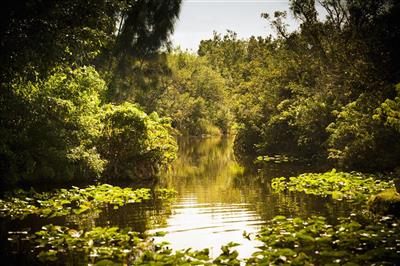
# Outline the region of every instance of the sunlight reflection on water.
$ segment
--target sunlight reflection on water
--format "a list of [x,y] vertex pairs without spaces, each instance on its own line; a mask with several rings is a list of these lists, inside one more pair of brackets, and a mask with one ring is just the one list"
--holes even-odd
[[[150,232],[162,231],[168,233],[163,237],[158,237],[154,240],[158,242],[166,241],[170,243],[169,247],[175,250],[191,248],[197,251],[208,247],[213,258],[219,255],[221,246],[233,242],[240,244],[236,249],[239,253],[239,258],[249,257],[261,243],[255,239],[256,234],[264,223],[277,215],[308,217],[312,215],[323,215],[327,217],[332,217],[345,213],[347,209],[340,205],[308,195],[297,193],[293,194],[273,193],[270,184],[270,178],[275,177],[295,175],[299,173],[318,170],[307,165],[272,165],[262,173],[250,167],[245,168],[238,164],[233,155],[233,138],[212,137],[205,139],[187,138],[180,141],[179,155],[173,166],[163,177],[160,186],[174,188],[178,193],[176,201],[171,207],[171,212],[157,223],[153,223]],[[250,234],[250,240],[246,239],[243,235],[244,231]]]
[[241,245],[235,248],[239,253],[241,258],[249,257],[256,250],[255,246],[262,243],[254,240],[251,241],[243,237],[243,232],[251,233],[253,239],[255,233],[260,229],[261,225],[265,223],[257,213],[247,208],[248,204],[204,203],[198,203],[196,197],[192,195],[180,198],[179,202],[172,206],[173,210],[172,214],[167,220],[167,227],[154,230],[152,232],[161,231],[167,232],[167,236],[158,238],[157,241],[166,241],[170,243],[172,248],[177,250],[184,249],[191,247],[196,250],[200,250],[208,247],[210,251],[210,256],[215,257],[219,255],[221,246],[226,244],[231,241]]

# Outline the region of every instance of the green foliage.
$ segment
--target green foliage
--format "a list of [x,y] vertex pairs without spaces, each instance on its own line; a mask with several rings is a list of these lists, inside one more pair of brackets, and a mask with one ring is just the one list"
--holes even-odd
[[101,134],[102,126],[99,115],[100,111],[100,97],[106,88],[104,82],[92,67],[84,67],[73,70],[68,68],[55,69],[53,74],[43,81],[31,82],[27,81],[22,78],[15,80],[1,95],[2,104],[0,108],[1,123],[0,136],[1,180],[5,183],[27,182],[46,179],[54,181],[91,178],[100,176],[106,163],[100,156],[96,148],[97,142]]
[[[329,148],[329,158],[333,159],[338,161],[339,165],[360,169],[368,170],[377,169],[392,169],[396,167],[398,163],[396,159],[400,155],[399,151],[400,143],[397,138],[398,132],[380,122],[378,119],[373,119],[374,114],[376,109],[379,105],[382,98],[376,95],[361,94],[357,100],[346,105],[337,115],[336,121],[332,123],[327,127],[327,131],[330,135],[328,140]],[[385,102],[391,101],[387,99]]]
[[239,259],[237,258],[239,254],[238,253],[236,250],[231,251],[233,250],[230,249],[239,245],[239,244],[231,242],[230,242],[226,245],[221,247],[221,249],[222,253],[212,262],[216,264],[217,265],[233,265],[237,266],[241,265],[241,263]]
[[0,24],[1,48],[0,64],[2,81],[9,82],[16,74],[31,78],[37,72],[42,76],[47,76],[50,70],[59,65],[70,66],[81,66],[95,63],[102,70],[109,73],[111,83],[116,78],[125,78],[127,74],[126,69],[130,62],[134,62],[138,58],[145,58],[157,52],[160,47],[168,42],[168,38],[173,29],[174,23],[180,11],[181,0],[160,1],[156,0],[135,1],[129,0],[124,1],[114,0],[89,0],[84,3],[79,0],[12,1],[7,0],[2,3]]
[[199,48],[198,54],[209,61],[213,69],[219,71],[226,81],[226,89],[229,96],[229,105],[239,125],[239,130],[236,140],[236,151],[239,148],[246,152],[252,151],[255,144],[261,140],[261,129],[266,120],[265,116],[274,106],[274,98],[262,95],[260,91],[265,91],[265,87],[269,78],[276,72],[268,67],[280,63],[277,61],[270,61],[272,52],[274,52],[275,46],[270,39],[257,38],[251,38],[247,41],[238,39],[236,34],[232,32],[228,32],[225,36],[215,34],[213,39],[202,41]]
[[194,135],[208,134],[212,135],[229,132],[233,118],[229,106],[229,101],[227,92],[225,79],[216,71],[210,68],[207,61],[194,55],[187,53],[177,51],[167,57],[167,65],[170,69],[171,74],[166,76],[164,82],[166,86],[159,97],[155,105],[155,110],[161,114],[171,117],[173,126],[183,133]]
[[[331,119],[330,108],[323,100],[313,96],[304,97],[298,96],[297,99],[289,99],[281,101],[277,106],[278,112],[271,117],[267,126],[263,128],[264,143],[259,144],[267,150],[277,150],[280,146],[274,146],[278,143],[284,143],[286,138],[293,138],[284,146],[293,145],[283,149],[289,154],[294,154],[304,158],[311,157],[322,157],[326,155],[324,149],[327,136],[325,129]],[[290,132],[290,136],[280,134],[284,130]],[[293,88],[294,93],[298,90],[302,90],[305,88]]]
[[177,251],[173,251],[163,245],[158,246],[155,252],[151,251],[144,252],[144,256],[141,257],[132,264],[137,265],[205,265],[209,266],[214,265],[240,265],[240,260],[236,259],[238,255],[236,251],[232,251],[231,248],[237,245],[234,243],[229,243],[221,248],[222,253],[218,257],[213,260],[209,255],[209,250],[207,249],[195,251],[190,248],[185,250]]
[[0,34],[2,41],[0,63],[2,82],[8,82],[18,75],[23,75],[31,81],[38,72],[42,77],[48,75],[54,67],[62,65],[67,66],[76,65],[80,66],[89,64],[105,49],[110,47],[114,37],[116,23],[118,19],[118,14],[124,6],[122,1],[97,1],[90,0],[85,3],[77,0],[56,1],[38,1],[34,0],[22,1],[11,1],[7,0],[2,3],[0,25]]
[[296,177],[291,177],[287,179],[283,177],[279,178],[274,178],[272,181],[272,188],[276,191],[281,191],[286,190],[303,192],[310,194],[325,196],[330,195],[333,199],[340,200],[344,199],[355,202],[365,202],[370,196],[378,193],[388,188],[394,187],[392,182],[380,180],[373,176],[369,176],[359,173],[336,172],[334,168],[332,171],[321,174],[311,173],[302,174]]
[[130,230],[129,228],[121,229],[117,227],[96,227],[91,230],[87,231],[71,229],[63,226],[46,225],[32,237],[36,245],[36,249],[38,253],[38,257],[42,262],[51,261],[55,261],[65,256],[80,256],[79,266],[89,263],[93,263],[96,265],[103,263],[107,260],[111,260],[118,263],[117,265],[121,265],[130,261],[152,247],[151,242],[140,237],[138,233]]
[[397,93],[394,99],[386,99],[377,110],[376,109],[377,114],[375,114],[374,118],[383,120],[385,124],[392,127],[399,132],[400,132],[400,84],[396,84],[396,91]]
[[[139,202],[150,199],[150,189],[140,189],[134,190],[130,188],[123,188],[106,184],[94,186],[94,185],[83,188],[74,187],[70,189],[62,189],[51,192],[38,193],[33,190],[29,191],[18,190],[13,193],[9,193],[5,198],[0,200],[0,217],[8,217],[12,219],[22,219],[31,214],[37,215],[43,217],[50,217],[65,216],[75,214],[79,215],[85,212],[101,212],[101,208],[110,205],[116,208],[132,203]],[[173,197],[173,192],[160,190],[161,198],[166,199]]]
[[[160,167],[170,162],[174,157],[176,145],[167,132],[168,124],[154,114],[144,119],[145,131],[125,136],[131,138],[141,138],[133,141],[141,145],[130,145],[134,150],[124,150],[115,155],[110,155],[117,147],[107,146],[103,141],[111,140],[113,131],[107,121],[112,118],[111,107],[103,107],[104,102],[114,100],[114,90],[124,90],[118,83],[127,83],[127,71],[132,61],[135,65],[139,60],[155,54],[162,45],[166,43],[180,9],[181,0],[173,0],[165,2],[151,0],[141,1],[88,1],[84,3],[76,0],[58,1],[7,1],[2,4],[0,23],[1,48],[0,63],[1,72],[0,109],[0,173],[1,185],[16,185],[46,180],[51,182],[80,181],[92,181],[104,176],[112,168],[117,176],[113,178],[124,178],[145,172],[145,176],[154,176]],[[141,161],[131,165],[130,174],[122,172],[123,164],[127,158],[140,157]],[[124,127],[127,133],[129,125],[116,123],[116,127]],[[132,124],[132,131],[139,131],[136,124]],[[133,109],[124,105],[114,109]],[[120,139],[130,143],[133,139]],[[118,101],[123,102],[127,98],[123,98]],[[147,150],[136,150],[142,148]]]
[[91,67],[55,69],[54,74],[44,81],[30,82],[23,79],[17,80],[1,94],[2,105],[0,110],[1,122],[0,137],[1,179],[4,184],[12,184],[42,180],[50,180],[54,182],[64,182],[68,180],[92,180],[103,177],[118,179],[155,176],[160,168],[175,159],[176,143],[170,134],[170,126],[166,119],[159,118],[157,114],[147,115],[133,104],[125,103],[121,105],[101,105],[101,99],[106,90],[105,82],[101,79],[95,69]]
[[177,145],[175,140],[169,133],[170,128],[169,121],[158,117],[156,113],[148,115],[132,104],[128,103],[124,103],[120,105],[114,105],[108,104],[103,107],[102,120],[104,124],[103,134],[99,146],[101,153],[108,162],[106,173],[107,178],[114,179],[129,179],[134,180],[140,177],[151,177],[157,174],[160,168],[169,164],[176,157]]
[[[290,1],[291,11],[300,22],[300,30],[292,33],[287,31],[284,20],[287,14],[279,11],[272,15],[262,14],[278,32],[278,38],[252,38],[240,41],[232,31],[222,37],[216,33],[212,39],[201,42],[198,53],[202,57],[206,58],[214,69],[220,72],[227,81],[228,89],[233,100],[231,105],[239,125],[235,148],[237,154],[253,152],[257,155],[270,154],[284,154],[289,156],[320,159],[331,159],[343,167],[358,170],[391,170],[397,166],[399,155],[399,142],[397,97],[392,95],[390,88],[399,80],[399,52],[395,47],[400,45],[400,34],[396,29],[399,25],[400,4],[393,1],[367,1],[320,1],[320,7],[316,9],[316,1]],[[319,19],[318,13],[322,8],[327,16],[325,20]]]
[[253,254],[251,258],[247,262],[248,265],[358,265],[360,264],[395,265],[400,258],[398,251],[398,235],[400,231],[399,227],[395,220],[391,217],[383,217],[378,221],[358,221],[353,218],[342,218],[337,225],[332,225],[328,223],[324,217],[311,217],[305,220],[298,218],[289,218],[282,216],[277,216],[266,225],[260,232],[258,237],[263,243],[261,250]]

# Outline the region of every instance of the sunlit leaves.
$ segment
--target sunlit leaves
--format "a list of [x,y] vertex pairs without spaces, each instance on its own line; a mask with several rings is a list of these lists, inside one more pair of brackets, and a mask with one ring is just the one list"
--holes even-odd
[[[170,133],[170,125],[168,120],[160,117],[155,113],[148,115],[135,105],[128,103],[117,105],[102,105],[101,98],[106,89],[105,82],[93,67],[83,67],[74,69],[61,67],[54,70],[53,74],[46,79],[33,82],[17,79],[1,99],[4,103],[0,108],[0,114],[2,118],[0,154],[3,158],[1,163],[4,170],[0,174],[5,183],[30,182],[34,183],[40,180],[62,181],[73,180],[93,180],[102,177],[117,179],[151,177],[158,173],[161,167],[169,164],[176,156],[177,145]],[[23,111],[16,111],[22,107]]]
[[50,225],[45,226],[33,236],[29,238],[35,245],[36,252],[38,257],[42,262],[59,260],[68,256],[80,256],[80,263],[94,263],[101,266],[103,262],[108,265],[118,263],[133,265],[240,265],[240,260],[237,259],[238,252],[231,249],[238,245],[233,242],[221,247],[221,253],[217,258],[213,259],[209,256],[209,250],[207,249],[196,251],[189,249],[178,251],[173,251],[165,246],[168,243],[154,244],[149,236],[137,233],[128,228],[122,229],[115,227],[96,227],[88,231],[72,229],[64,226]]
[[129,228],[123,229],[116,227],[96,227],[88,231],[79,231],[62,226],[50,225],[45,226],[30,239],[35,243],[38,254],[38,258],[42,261],[53,261],[61,258],[67,255],[81,256],[81,263],[86,262],[98,262],[105,259],[111,259],[118,262],[126,262],[140,255],[145,251],[152,248],[152,244],[150,241],[140,237],[138,233],[130,230]]
[[[64,216],[73,214],[80,215],[86,212],[101,212],[101,208],[107,205],[111,205],[116,208],[123,206],[130,203],[140,202],[143,200],[147,200],[151,197],[149,189],[139,189],[135,190],[130,188],[121,188],[117,186],[113,186],[106,184],[95,186],[94,185],[83,188],[74,187],[70,189],[63,189],[52,192],[37,193],[33,191],[27,192],[19,190],[12,194],[10,194],[5,198],[0,200],[0,216],[5,217],[9,217],[12,219],[22,219],[26,216],[32,214],[38,215],[42,217],[51,217]],[[174,193],[169,190],[161,190],[160,192],[163,198],[170,198]]]
[[400,258],[400,243],[398,236],[400,233],[400,228],[393,218],[389,216],[383,217],[378,221],[365,220],[361,222],[348,218],[342,218],[337,225],[329,224],[324,217],[312,217],[304,220],[300,218],[290,218],[279,216],[270,221],[260,232],[258,238],[265,244],[247,261],[248,265],[275,265],[279,264],[292,265],[324,265],[329,263],[343,265],[357,265],[360,263],[386,263],[393,266]]
[[321,174],[313,173],[308,173],[293,177],[287,179],[283,177],[279,178],[274,178],[272,181],[272,188],[277,191],[281,191],[286,189],[290,191],[298,191],[316,195],[326,196],[330,195],[333,199],[338,200],[346,199],[346,200],[358,202],[364,202],[372,195],[380,192],[388,188],[393,187],[393,183],[391,182],[380,180],[373,176],[369,176],[359,173],[336,172],[334,168],[332,171]]
[[[2,157],[3,169],[0,175],[2,179],[10,179],[7,183],[28,182],[47,179],[54,182],[63,180],[95,178],[101,174],[106,162],[101,158],[96,148],[96,143],[101,133],[101,123],[98,115],[100,110],[99,106],[101,94],[105,91],[105,83],[93,67],[83,67],[74,69],[60,67],[53,70],[53,74],[46,79],[30,82],[24,79],[15,79],[8,89],[7,93],[0,95],[3,102],[0,112],[2,119],[2,126],[0,131],[1,139],[1,146],[0,153]],[[23,108],[22,112],[18,111],[16,107]]]
[[376,113],[374,117],[376,119],[382,119],[386,125],[390,126],[394,128],[398,131],[400,132],[400,84],[396,84],[396,91],[397,93],[395,98],[393,99],[387,99],[382,103],[380,107],[376,109]]
[[120,105],[116,105],[108,104],[103,106],[102,117],[102,121],[104,124],[103,132],[99,146],[102,155],[108,162],[106,169],[106,178],[113,179],[129,179],[134,180],[138,178],[145,178],[154,177],[162,167],[167,165],[176,158],[177,145],[175,140],[170,133],[171,128],[168,120],[161,118],[155,113],[148,115],[135,105],[126,102]]

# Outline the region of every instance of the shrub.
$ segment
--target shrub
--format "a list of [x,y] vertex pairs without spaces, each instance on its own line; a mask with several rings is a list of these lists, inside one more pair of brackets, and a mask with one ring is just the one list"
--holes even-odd
[[0,141],[0,179],[6,184],[47,179],[54,181],[81,179],[98,176],[102,173],[105,163],[100,157],[95,145],[101,132],[101,123],[98,115],[100,108],[100,95],[106,88],[104,82],[92,67],[82,67],[74,70],[67,68],[61,68],[54,70],[52,75],[42,81],[28,82],[23,79],[16,79],[11,85],[5,86],[1,93],[1,101],[0,114],[1,118]]
[[150,177],[155,175],[161,167],[166,165],[174,159],[177,150],[177,146],[175,140],[169,133],[170,125],[168,120],[160,118],[156,113],[148,115],[142,111],[136,106],[130,103],[126,103],[119,105],[107,104],[103,108],[102,120],[104,124],[103,134],[100,142],[101,154],[108,162],[105,174],[108,178],[126,179],[126,178],[134,180],[139,177]]
[[101,97],[106,90],[106,84],[93,67],[82,67],[73,70],[69,68],[57,68],[47,79],[30,82],[23,79],[17,79],[10,85],[2,84],[0,96],[0,178],[2,185],[10,185],[32,183],[45,180],[53,182],[80,181],[92,181],[106,175],[117,178],[155,175],[161,167],[175,158],[176,143],[169,133],[169,122],[155,114],[147,115],[132,104],[126,103],[116,106],[110,104],[102,106]]
[[376,95],[362,94],[357,100],[350,103],[343,108],[338,114],[336,121],[327,127],[327,131],[330,135],[328,140],[329,148],[329,158],[337,160],[340,166],[353,169],[364,170],[373,170],[392,169],[397,166],[400,147],[399,134],[396,130],[373,118],[377,108],[381,103],[382,96]]

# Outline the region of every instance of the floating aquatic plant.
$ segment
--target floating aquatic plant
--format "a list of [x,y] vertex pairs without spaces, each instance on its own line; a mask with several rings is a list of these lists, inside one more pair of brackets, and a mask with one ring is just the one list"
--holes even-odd
[[36,232],[32,239],[36,245],[35,247],[38,252],[38,258],[42,261],[55,261],[67,255],[72,256],[80,256],[82,259],[81,264],[90,262],[93,263],[107,259],[116,260],[120,262],[126,262],[132,260],[142,254],[144,250],[152,248],[152,243],[147,239],[140,237],[139,233],[133,231],[128,228],[124,229],[120,229],[117,227],[96,227],[89,231],[77,230],[62,226],[48,225],[43,227],[40,231]]
[[162,200],[167,201],[175,199],[176,195],[177,195],[177,191],[173,189],[165,188],[159,188],[155,190],[156,198]]
[[213,259],[209,256],[209,250],[207,249],[196,251],[189,249],[178,251],[173,251],[167,247],[167,242],[157,244],[153,243],[150,235],[142,235],[133,231],[129,228],[121,229],[117,227],[96,227],[89,231],[77,230],[63,226],[47,225],[30,237],[30,241],[34,242],[37,256],[42,262],[61,260],[68,258],[80,256],[79,264],[110,265],[240,265],[237,251],[231,250],[238,244],[230,243],[221,247],[221,253],[217,258]]
[[282,216],[277,216],[266,225],[260,232],[258,238],[264,245],[260,247],[260,251],[254,253],[247,263],[249,265],[350,265],[368,264],[369,265],[396,265],[396,262],[400,261],[400,229],[399,225],[393,217],[389,216],[382,217],[377,221],[368,221],[360,222],[352,217],[339,219],[339,224],[335,225],[328,224],[324,217],[312,217],[305,220],[298,218],[293,219]]
[[80,263],[100,265],[122,265],[239,265],[244,262],[248,265],[356,265],[363,263],[381,265],[395,265],[400,259],[400,228],[397,220],[391,216],[384,216],[377,220],[359,220],[354,216],[339,219],[338,225],[330,225],[324,217],[311,217],[306,219],[277,216],[269,222],[259,233],[257,238],[264,243],[250,258],[242,260],[238,259],[238,252],[232,249],[238,244],[229,243],[221,248],[221,254],[213,260],[209,255],[209,250],[194,251],[189,248],[185,250],[175,251],[168,248],[167,243],[154,244],[149,236],[144,236],[129,229],[120,229],[116,227],[97,227],[88,231],[77,230],[62,226],[46,225],[30,239],[36,244],[36,249],[39,259],[43,261],[50,261],[62,259],[68,257],[80,256]]
[[272,179],[272,187],[275,191],[279,192],[284,190],[304,192],[308,194],[312,194],[324,196],[330,195],[333,199],[340,200],[344,199],[357,202],[363,202],[368,199],[369,196],[376,194],[386,189],[394,186],[392,182],[380,180],[373,176],[369,176],[359,173],[351,172],[353,173],[337,172],[334,168],[332,171],[324,173],[307,173],[294,177],[287,178],[283,177]]
[[[140,188],[142,189],[123,188],[106,184],[89,186],[85,188],[72,187],[71,189],[62,189],[51,192],[38,193],[32,190],[28,191],[19,190],[7,195],[4,199],[0,199],[0,217],[10,217],[12,220],[17,218],[21,219],[30,214],[34,214],[43,217],[54,217],[75,214],[79,215],[90,210],[94,210],[100,212],[100,208],[109,205],[116,209],[126,204],[135,203],[140,202],[151,198],[150,189]],[[175,194],[175,191],[168,189],[158,189],[155,194],[162,199],[172,198]]]
[[294,157],[286,155],[282,155],[279,154],[275,155],[271,155],[259,156],[257,157],[255,162],[257,163],[262,162],[280,163],[298,162],[302,161],[304,161],[299,158]]

